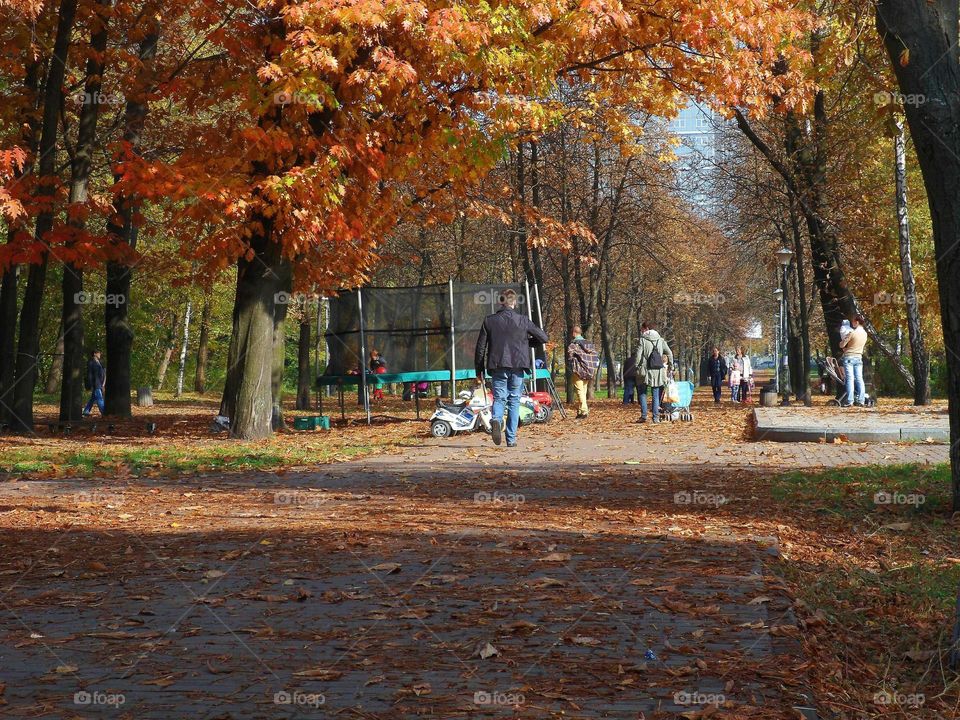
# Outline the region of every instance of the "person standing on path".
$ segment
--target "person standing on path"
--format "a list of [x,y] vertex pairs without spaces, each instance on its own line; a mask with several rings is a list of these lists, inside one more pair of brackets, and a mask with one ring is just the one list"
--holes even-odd
[[101,363],[101,354],[99,350],[93,350],[87,365],[85,380],[85,388],[91,391],[91,395],[83,411],[82,415],[86,417],[90,415],[95,402],[102,417],[103,416],[105,407],[103,392],[105,384],[105,371]]
[[594,346],[583,337],[581,326],[577,325],[572,328],[573,337],[567,349],[567,354],[572,372],[572,382],[578,398],[578,406],[576,419],[585,419],[589,413],[587,402],[588,387],[594,376],[599,366],[599,356]]
[[727,364],[718,347],[714,347],[711,355],[708,361],[708,368],[714,400],[716,405],[720,405],[723,384],[727,374]]
[[[491,425],[493,442],[497,445],[501,444],[505,432],[508,447],[515,447],[517,443],[517,430],[519,422],[519,402],[525,370],[531,370],[531,343],[544,344],[548,339],[544,331],[525,316],[515,311],[517,300],[516,291],[508,289],[502,294],[502,306],[497,312],[486,317],[479,333],[475,353],[475,366],[478,382],[482,382],[485,370],[489,370],[492,380],[494,398],[493,403]],[[506,426],[503,418],[506,405]]]
[[[641,326],[641,343],[638,358],[638,376],[644,377],[646,386],[652,390],[652,414],[651,419],[654,424],[659,422],[661,391],[666,384],[668,376],[666,364],[672,365],[674,361],[672,350],[656,330],[656,326],[652,323],[644,322]],[[647,415],[648,406],[646,388],[640,393],[641,416],[638,422],[645,423]],[[667,363],[664,362],[664,356],[667,356]]]
[[750,385],[752,378],[752,366],[750,358],[744,351],[742,346],[737,347],[737,354],[740,359],[741,369],[740,386],[738,396],[739,402],[744,403],[748,403],[750,398]]
[[850,320],[852,331],[841,341],[840,346],[843,351],[842,361],[844,370],[846,393],[846,397],[843,406],[848,407],[852,405],[863,406],[865,401],[865,389],[863,377],[863,353],[868,337],[863,324],[863,316],[858,314]]
[[637,348],[635,348],[631,354],[624,360],[623,379],[624,389],[623,400],[623,404],[632,404],[637,393],[637,379],[638,374],[637,363]]

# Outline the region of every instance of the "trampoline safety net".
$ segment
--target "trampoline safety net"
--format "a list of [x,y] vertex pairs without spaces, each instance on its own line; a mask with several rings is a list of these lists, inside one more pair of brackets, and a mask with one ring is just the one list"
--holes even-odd
[[[448,284],[400,288],[373,287],[343,292],[329,300],[329,325],[325,334],[329,360],[324,375],[343,375],[359,372],[361,365],[368,366],[370,351],[376,349],[385,360],[387,373],[451,370],[454,361],[457,370],[473,369],[476,342],[484,318],[498,309],[504,292],[511,287],[517,294],[517,311],[528,315],[528,301],[525,286],[505,284],[482,285],[478,284],[454,283]],[[451,344],[451,319],[455,330]],[[538,314],[534,305],[533,317],[536,322]]]

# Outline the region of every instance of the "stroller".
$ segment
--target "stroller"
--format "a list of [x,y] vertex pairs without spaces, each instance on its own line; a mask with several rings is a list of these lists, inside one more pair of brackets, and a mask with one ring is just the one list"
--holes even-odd
[[690,405],[692,401],[694,389],[693,383],[689,382],[674,382],[677,394],[675,402],[667,402],[667,392],[665,387],[660,409],[661,420],[670,420],[693,421],[693,415],[690,409]]
[[[841,405],[846,396],[845,374],[842,366],[832,355],[823,358],[819,357],[816,360],[820,370],[821,392],[825,394],[827,390],[827,375],[833,379],[837,388],[836,396],[827,402],[828,406],[837,407]],[[866,383],[864,389],[864,407],[873,407],[876,403],[875,397],[866,392]]]

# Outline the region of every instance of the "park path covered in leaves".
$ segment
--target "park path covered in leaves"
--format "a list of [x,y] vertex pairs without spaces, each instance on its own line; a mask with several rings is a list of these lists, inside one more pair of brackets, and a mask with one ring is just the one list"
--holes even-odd
[[[817,634],[836,632],[826,615],[800,601],[784,573],[784,553],[807,565],[803,547],[843,542],[837,534],[773,504],[769,479],[784,470],[831,465],[944,461],[948,448],[938,445],[782,445],[748,442],[744,410],[701,408],[694,424],[635,425],[633,412],[609,402],[584,423],[558,422],[523,430],[520,449],[496,448],[480,434],[299,472],[84,480],[10,478],[0,485],[5,552],[0,560],[0,632],[4,686],[0,714],[10,717],[229,718],[573,717],[594,718],[814,717],[832,669]],[[912,716],[938,717],[932,702]]]

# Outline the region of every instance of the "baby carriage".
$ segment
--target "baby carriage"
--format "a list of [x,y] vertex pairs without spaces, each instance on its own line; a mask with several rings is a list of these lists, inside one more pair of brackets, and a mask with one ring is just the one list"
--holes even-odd
[[[832,355],[823,358],[818,357],[816,361],[820,369],[821,387],[821,392],[826,393],[827,389],[826,375],[834,380],[837,391],[834,398],[827,401],[827,405],[834,407],[841,406],[846,399],[845,373],[841,364]],[[866,392],[866,383],[864,389],[864,407],[874,407],[877,399]]]
[[670,420],[693,421],[693,416],[690,407],[694,390],[693,382],[679,382],[671,381],[665,387],[660,409],[662,420]]

